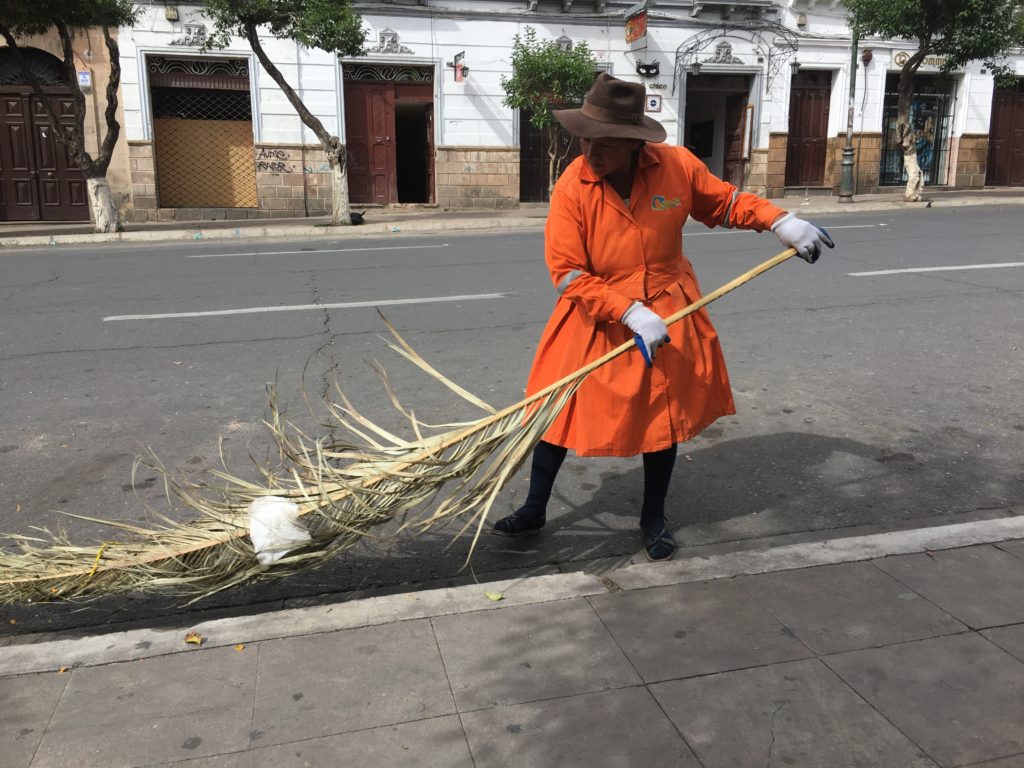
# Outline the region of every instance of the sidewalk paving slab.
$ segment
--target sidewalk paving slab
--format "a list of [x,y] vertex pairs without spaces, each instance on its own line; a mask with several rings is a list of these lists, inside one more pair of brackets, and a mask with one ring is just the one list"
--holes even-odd
[[92,668],[74,670],[48,725],[32,764],[33,768],[53,768],[73,766],[84,768],[107,768],[205,756],[248,748],[253,694],[256,678],[256,655],[223,648],[195,654],[175,655]]
[[1001,549],[1022,559],[1024,559],[1024,540],[1018,541],[1000,543],[996,546]]
[[0,764],[17,768],[29,766],[60,698],[71,676],[49,673],[0,678],[0,741],[3,756],[0,760]]
[[434,629],[450,683],[460,712],[640,685],[641,680],[590,605],[582,599],[511,608],[500,612],[473,613],[442,617],[433,620]]
[[1024,753],[1024,663],[1006,653],[978,634],[966,633],[825,657],[824,661],[882,715],[944,767],[960,766]]
[[266,746],[452,714],[457,712],[429,620],[415,620],[396,624],[263,642],[259,648],[259,676],[252,716],[252,746]]
[[[304,766],[330,768],[334,766],[351,766],[355,768],[473,768],[473,762],[459,717],[455,715],[437,717],[257,749],[252,752],[251,768],[289,768],[293,766]],[[180,768],[193,768],[186,765]]]
[[665,682],[650,686],[653,694],[696,753],[704,768],[760,765],[817,768],[879,768],[935,768],[935,763],[816,658],[681,680]]
[[812,652],[751,598],[735,580],[718,581],[672,586],[597,596],[590,599],[599,616],[646,683],[693,676],[808,657]]
[[806,645],[817,654],[828,654],[962,632],[966,626],[879,569],[875,561],[808,568],[739,578],[738,582],[755,601],[791,630]]
[[1024,663],[1024,624],[1016,624],[1016,625],[994,628],[981,631],[980,634],[1011,655]]
[[462,715],[462,720],[477,768],[621,768],[636,766],[647,768],[700,768],[698,761],[648,691],[641,686],[564,698],[483,710]]
[[878,567],[972,628],[976,629],[1024,622],[1024,561],[993,546],[983,545],[930,553],[898,556],[878,561]]

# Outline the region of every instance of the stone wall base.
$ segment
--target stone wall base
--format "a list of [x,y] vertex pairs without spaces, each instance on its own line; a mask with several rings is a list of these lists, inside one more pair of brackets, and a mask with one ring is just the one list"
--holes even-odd
[[979,189],[985,187],[987,168],[989,138],[988,134],[964,134],[952,139],[949,155],[952,166],[950,175],[956,188]]
[[[159,183],[156,177],[153,143],[149,142],[128,142],[132,178],[131,199],[124,212],[126,220],[137,222],[293,218],[330,215],[333,197],[330,166],[320,145],[310,146],[259,144],[254,147],[258,207],[254,208],[210,208],[188,207],[167,208],[159,206]],[[459,210],[497,210],[519,207],[519,148],[468,147],[438,147],[435,160],[435,183],[437,206],[444,209]]]
[[436,200],[439,207],[452,210],[483,209],[495,210],[517,208],[519,204],[520,147],[438,147],[436,151],[435,174]]
[[[882,140],[882,133],[853,133],[854,161],[854,194],[873,194],[883,191],[891,191],[896,188],[889,187],[881,188],[879,184]],[[843,133],[829,139],[826,158],[825,181],[833,187],[833,193],[839,195],[842,170],[842,151],[846,144],[846,133]]]

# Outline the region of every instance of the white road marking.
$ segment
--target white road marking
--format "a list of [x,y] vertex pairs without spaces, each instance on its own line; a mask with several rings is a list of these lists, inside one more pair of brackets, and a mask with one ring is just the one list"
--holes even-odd
[[450,245],[446,243],[435,245],[411,245],[355,248],[333,249],[332,248],[299,250],[230,253],[198,254],[190,254],[187,258],[213,258],[239,256],[264,256],[321,253],[338,253],[372,251],[399,250],[426,249],[446,248]]
[[920,273],[942,271],[949,271],[1019,267],[1024,266],[1024,262],[1010,262],[1008,263],[1000,263],[946,266],[869,271],[862,272],[848,273],[849,276],[856,276],[858,277],[888,275],[910,273]]
[[503,298],[509,295],[505,293],[483,294],[384,300],[340,303],[331,303],[241,308],[236,309],[190,312],[110,316],[102,318],[103,322],[111,321],[190,318],[280,312],[391,306],[400,305],[481,300]]

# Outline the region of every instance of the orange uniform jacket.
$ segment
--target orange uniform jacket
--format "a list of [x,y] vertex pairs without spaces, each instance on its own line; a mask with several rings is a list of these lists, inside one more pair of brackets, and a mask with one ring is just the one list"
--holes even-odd
[[[691,265],[682,253],[682,227],[689,215],[706,225],[765,230],[783,211],[767,201],[716,178],[686,148],[650,143],[642,147],[628,207],[611,186],[595,175],[582,156],[571,163],[554,187],[545,234],[545,254],[551,277],[560,295],[540,342],[526,388],[530,395],[632,338],[632,332],[619,320],[635,299],[664,318],[702,296]],[[727,372],[716,333],[704,309],[669,327],[670,341],[657,350],[653,368],[647,368],[639,351],[627,353],[604,365],[587,378],[544,437],[546,441],[573,449],[580,456],[627,456],[664,449],[691,438],[721,416],[736,413]]]

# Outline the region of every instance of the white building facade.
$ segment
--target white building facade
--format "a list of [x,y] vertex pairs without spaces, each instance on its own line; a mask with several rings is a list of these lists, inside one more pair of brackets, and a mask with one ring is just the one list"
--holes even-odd
[[[717,2],[655,0],[632,6],[612,0],[476,0],[424,0],[408,3],[355,3],[369,32],[366,56],[348,59],[265,36],[264,47],[309,108],[349,149],[350,197],[354,206],[413,204],[457,209],[510,207],[546,197],[546,149],[524,116],[504,106],[501,77],[510,75],[513,38],[531,26],[539,38],[590,46],[599,68],[647,87],[649,114],[666,126],[669,143],[688,145],[717,174],[746,189],[775,197],[789,190],[830,192],[838,188],[840,152],[846,141],[850,76],[856,77],[853,124],[856,193],[875,192],[902,182],[902,155],[895,142],[895,84],[901,62],[914,48],[904,41],[862,40],[852,73],[850,39],[842,4],[828,0]],[[170,4],[147,5],[136,27],[120,31],[124,125],[133,174],[127,212],[137,220],[321,215],[330,209],[330,179],[321,147],[242,39],[225,49],[204,54],[200,49],[209,25],[200,5]],[[1010,56],[1019,78],[1017,87],[997,90],[981,62],[942,78],[936,60],[921,68],[913,116],[923,135],[918,149],[928,184],[951,187],[1024,184],[1024,55]]]

